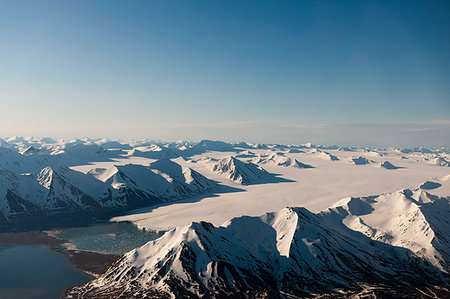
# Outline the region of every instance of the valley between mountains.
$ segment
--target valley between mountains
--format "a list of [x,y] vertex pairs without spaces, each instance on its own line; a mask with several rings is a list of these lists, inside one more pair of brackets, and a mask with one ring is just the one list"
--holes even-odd
[[0,142],[0,225],[2,232],[39,231],[80,226],[106,221],[129,222],[146,231],[161,231],[162,236],[124,254],[102,274],[86,284],[68,289],[63,293],[66,298],[258,298],[353,297],[444,298],[449,296],[450,230],[450,150],[443,148],[358,148],[304,144],[293,145],[233,143],[205,140],[198,142],[159,142],[150,140],[112,141],[105,139],[64,139],[11,137]]

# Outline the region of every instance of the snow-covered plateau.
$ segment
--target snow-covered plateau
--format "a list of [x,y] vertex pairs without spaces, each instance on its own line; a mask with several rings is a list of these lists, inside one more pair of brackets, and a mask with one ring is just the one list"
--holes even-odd
[[32,230],[86,224],[100,220],[131,221],[141,228],[167,231],[163,236],[127,253],[104,274],[85,285],[72,288],[64,295],[73,298],[198,298],[247,297],[251,298],[342,297],[383,297],[436,298],[449,296],[450,246],[450,150],[443,148],[356,148],[305,144],[291,145],[238,143],[204,140],[200,142],[163,142],[148,140],[113,141],[106,139],[64,139],[11,137],[0,140],[0,231]]

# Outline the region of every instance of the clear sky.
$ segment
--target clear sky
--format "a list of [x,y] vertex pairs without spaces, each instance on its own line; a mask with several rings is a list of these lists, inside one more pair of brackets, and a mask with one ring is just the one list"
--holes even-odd
[[235,141],[298,143],[311,142],[327,144],[370,145],[400,145],[450,146],[450,1],[187,1],[37,1],[0,1],[0,135],[81,136],[120,138],[141,137],[171,140],[175,139],[196,140],[207,138]]

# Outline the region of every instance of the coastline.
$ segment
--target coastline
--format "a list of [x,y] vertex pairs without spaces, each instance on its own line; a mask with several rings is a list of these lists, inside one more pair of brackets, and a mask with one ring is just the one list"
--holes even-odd
[[64,255],[70,266],[74,269],[82,272],[88,275],[93,279],[102,274],[115,262],[121,257],[119,255],[107,254],[65,248],[63,244],[68,243],[68,240],[61,239],[42,231],[32,231],[28,232],[20,232],[0,233],[0,244],[15,245],[39,245],[46,246],[48,249],[60,254]]

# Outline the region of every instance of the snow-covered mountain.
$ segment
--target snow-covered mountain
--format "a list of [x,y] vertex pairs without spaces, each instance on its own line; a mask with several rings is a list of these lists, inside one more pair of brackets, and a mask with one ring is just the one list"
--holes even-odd
[[301,150],[296,148],[290,148],[288,151],[288,153],[303,153],[305,152]]
[[348,163],[354,165],[372,165],[390,170],[393,170],[401,168],[394,165],[390,162],[389,161],[379,162],[369,159],[363,156],[353,156],[348,159]]
[[246,150],[241,152],[238,154],[234,156],[237,158],[251,158],[256,157],[256,153],[255,155],[253,152]]
[[0,224],[6,229],[11,228],[16,219],[20,220],[24,218],[37,218],[41,211],[32,203],[23,198],[27,196],[24,191],[23,186],[28,183],[30,184],[30,188],[24,190],[39,190],[39,184],[34,180],[26,176],[19,176],[9,170],[0,170]]
[[349,163],[351,164],[358,165],[364,165],[376,163],[374,161],[370,160],[365,157],[361,156],[357,156],[359,157],[352,157],[349,159]]
[[0,138],[0,147],[5,148],[12,148],[15,146],[5,141],[4,139]]
[[442,157],[437,157],[429,160],[429,163],[433,165],[439,166],[450,167],[450,162],[445,159]]
[[46,167],[40,171],[32,174],[25,174],[19,175],[7,170],[0,170],[0,221],[2,226],[1,230],[8,230],[15,227],[22,229],[28,227],[38,228],[46,225],[46,222],[51,223],[50,219],[59,218],[57,221],[70,222],[69,217],[61,217],[64,215],[71,215],[73,222],[77,222],[79,217],[91,217],[102,212],[104,206],[103,201],[107,201],[110,196],[106,187],[100,182],[89,176],[69,169],[64,167]]
[[42,156],[36,156],[24,155],[15,150],[15,149],[0,147],[0,170],[8,170],[12,171],[16,173],[33,172],[39,170],[48,165],[50,159],[46,157]]
[[110,168],[96,171],[93,175],[97,178],[118,191],[127,193],[140,194],[141,197],[149,199],[167,199],[203,193],[212,188],[215,187],[215,183],[190,168],[184,167],[168,159],[161,159],[147,166],[134,164],[121,165],[117,165]]
[[384,163],[380,163],[380,167],[391,170],[397,169],[400,168],[394,165],[391,162],[387,161],[382,162]]
[[213,164],[212,169],[215,173],[225,176],[232,181],[241,184],[250,184],[263,182],[269,175],[267,171],[257,165],[251,163],[247,163],[240,160],[232,156],[229,156],[218,161]]
[[429,194],[420,187],[414,190],[406,189],[391,193],[376,196],[356,198],[350,197],[338,202],[322,214],[333,218],[333,223],[337,219],[350,229],[360,232],[374,240],[409,249],[417,255],[427,260],[444,271],[450,272],[450,225],[449,221],[450,211],[449,199]]
[[352,152],[355,150],[349,147],[340,147],[336,150],[341,151]]
[[382,152],[378,150],[378,151],[370,149],[366,149],[363,151],[364,155],[368,156],[377,157],[382,157],[383,155],[383,153]]
[[161,159],[166,158],[164,159],[176,158],[185,155],[185,151],[180,150],[176,148],[169,148],[156,146],[152,146],[150,147],[142,147],[134,148],[129,151],[128,150],[127,156],[132,157],[142,157],[152,159]]
[[294,158],[290,158],[283,155],[284,154],[276,153],[272,153],[265,157],[262,157],[254,159],[254,163],[259,164],[272,163],[278,166],[284,167],[305,168],[313,168],[313,166],[300,162]]
[[320,158],[326,160],[333,161],[337,161],[340,159],[337,156],[333,155],[328,152],[317,150],[315,149],[311,152],[316,155]]
[[228,143],[221,141],[206,140],[202,140],[202,141],[192,146],[191,150],[194,152],[198,153],[202,153],[206,151],[234,151],[234,148],[233,144]]
[[216,186],[215,183],[191,168],[182,166],[174,161],[167,159],[161,159],[157,161],[150,164],[149,167],[160,172],[168,175],[175,180],[181,183],[184,187],[188,189],[192,192],[201,193]]
[[[327,295],[333,297],[342,297],[363,290],[370,294],[371,288],[388,290],[391,294],[404,292],[411,297],[420,292],[432,294],[433,286],[439,285],[442,291],[449,282],[448,275],[435,266],[440,264],[414,247],[409,248],[391,244],[384,237],[379,240],[346,226],[338,207],[334,207],[329,211],[317,215],[303,208],[287,208],[258,217],[243,216],[231,220],[218,227],[206,222],[195,223],[169,231],[159,239],[150,242],[126,254],[104,274],[90,283],[68,291],[66,295],[88,298],[126,297],[195,298],[202,296],[209,298],[239,297],[254,298],[278,297],[282,294],[287,297],[292,296],[305,297]],[[421,223],[423,218],[407,217]],[[410,228],[414,232],[417,227],[413,222]],[[362,207],[363,212],[371,211],[366,207]],[[431,237],[434,227],[427,232]],[[395,221],[391,228],[399,227]],[[361,214],[361,209],[351,208]],[[426,241],[419,246],[427,246]],[[442,255],[444,260],[449,257]]]
[[[44,191],[41,198],[32,195],[28,196],[28,200],[32,202],[42,209],[49,211],[49,213],[66,213],[72,210],[78,210],[99,209],[101,205],[98,200],[107,196],[107,189],[98,181],[84,174],[62,167],[46,167],[39,172],[36,176],[37,181]],[[26,190],[27,186],[22,187]]]
[[71,218],[75,224],[79,219],[78,213],[82,218],[100,216],[110,213],[137,207],[148,206],[176,199],[204,193],[215,187],[216,184],[190,168],[184,167],[167,159],[163,159],[155,162],[148,166],[130,164],[116,166],[106,169],[95,169],[86,174],[60,166],[46,167],[39,171],[29,174],[17,174],[9,170],[0,170],[0,223],[4,231],[17,226],[23,228],[32,223],[35,229],[47,223],[51,225],[53,220],[59,223],[63,220],[69,224]]

